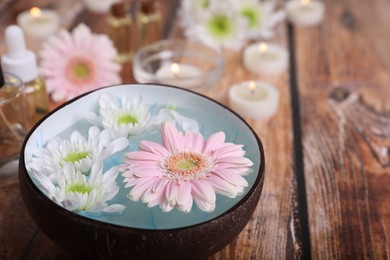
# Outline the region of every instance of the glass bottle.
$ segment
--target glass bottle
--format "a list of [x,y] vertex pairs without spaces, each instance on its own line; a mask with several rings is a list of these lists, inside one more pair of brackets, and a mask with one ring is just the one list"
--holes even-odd
[[28,130],[28,123],[26,115],[25,94],[23,87],[23,82],[17,77],[8,73],[2,73],[0,67],[0,179],[9,175],[17,173],[17,165],[18,159],[23,142]]
[[122,63],[129,62],[132,58],[134,50],[134,36],[132,33],[133,29],[133,25],[132,18],[129,12],[130,6],[128,2],[121,1],[113,4],[110,9],[110,14],[108,18],[108,25],[109,27],[108,34],[118,52],[117,56],[115,59],[118,63]]
[[139,38],[138,43],[138,47],[141,47],[153,42],[158,41],[162,39],[162,18],[160,6],[158,2],[154,0],[141,0],[138,6],[137,18],[138,36]]
[[20,26],[12,25],[7,27],[5,33],[5,37],[7,48],[6,54],[2,57],[1,62],[4,71],[12,74],[21,79],[24,84],[25,98],[27,106],[27,112],[30,129],[45,115],[48,113],[49,109],[48,96],[44,81],[39,76],[37,63],[35,55],[32,51],[26,49],[24,36]]

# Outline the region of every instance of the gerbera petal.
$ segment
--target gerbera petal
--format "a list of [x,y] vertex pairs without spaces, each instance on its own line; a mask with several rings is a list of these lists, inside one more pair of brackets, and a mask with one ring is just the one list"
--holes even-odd
[[204,180],[193,180],[192,182],[191,180],[192,186],[192,194],[194,198],[196,198],[195,197],[208,203],[215,203],[216,197],[215,192],[213,188],[208,181]]
[[153,153],[158,155],[162,157],[167,156],[169,153],[169,151],[163,146],[157,143],[149,141],[144,140],[140,142],[139,146],[141,150]]
[[243,187],[247,187],[248,186],[248,182],[239,174],[235,171],[230,169],[219,169],[214,171],[214,173],[218,175],[218,176],[234,185],[239,185]]
[[180,146],[179,146],[177,142],[177,138],[179,135],[179,133],[175,126],[172,123],[168,122],[164,122],[162,125],[162,134],[161,132],[163,146],[167,148],[170,152],[176,152]]
[[224,143],[225,139],[225,135],[224,132],[220,131],[222,132],[218,132],[210,136],[207,140],[204,147],[203,152],[206,153],[213,151],[220,148]]
[[[179,206],[183,206],[187,204],[188,207],[189,201],[193,200],[192,195],[191,197],[192,187],[191,182],[187,181],[185,181],[180,184],[179,185],[177,195],[177,203]],[[191,204],[192,206],[192,203]]]
[[165,194],[166,198],[167,201],[173,206],[177,205],[176,204],[177,196],[179,186],[176,182],[170,181],[166,186]]
[[215,175],[211,175],[208,180],[209,182],[212,186],[216,193],[227,196],[233,198],[235,198],[242,189],[241,186],[237,186],[232,184],[221,178]]

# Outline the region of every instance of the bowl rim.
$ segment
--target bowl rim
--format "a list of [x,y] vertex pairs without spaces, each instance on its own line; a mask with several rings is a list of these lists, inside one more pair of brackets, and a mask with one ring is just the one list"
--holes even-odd
[[[51,111],[38,121],[28,133],[25,138],[21,150],[20,155],[18,175],[20,180],[22,175],[26,177],[25,180],[30,187],[34,190],[35,194],[55,208],[60,211],[62,215],[68,215],[69,217],[78,221],[88,222],[89,224],[102,229],[110,229],[135,232],[146,232],[151,233],[186,230],[187,229],[204,225],[222,218],[234,211],[250,198],[255,189],[263,182],[265,175],[265,158],[263,145],[259,137],[250,125],[238,114],[220,102],[202,94],[189,89],[184,89],[180,87],[156,83],[123,83],[99,88],[86,92],[67,101]],[[135,227],[132,227],[106,222],[84,216],[68,210],[56,203],[44,194],[33,181],[26,168],[25,155],[24,151],[29,140],[33,132],[48,118],[63,108],[71,104],[75,101],[97,91],[125,85],[130,86],[146,85],[160,87],[166,87],[189,92],[216,104],[227,110],[243,122],[251,132],[256,140],[259,148],[260,156],[260,160],[258,174],[252,186],[244,196],[235,204],[230,208],[214,218],[198,223],[182,227],[158,229],[151,229]]]
[[[161,79],[155,75],[155,74],[145,70],[142,68],[141,63],[140,56],[148,50],[156,48],[159,46],[166,46],[170,44],[190,45],[198,45],[215,53],[216,54],[215,63],[215,67],[211,70],[206,72],[202,72],[201,76],[186,76],[179,79],[174,79],[177,81],[183,80],[184,81],[192,79],[203,78],[207,78],[216,74],[223,73],[224,57],[222,54],[221,50],[210,47],[200,42],[194,41],[187,41],[182,39],[178,39],[172,38],[174,39],[167,39],[154,42],[148,45],[144,46],[137,50],[133,57],[133,70],[134,72],[138,70],[149,77],[152,81],[157,81]],[[166,84],[159,83],[158,84],[164,85]],[[147,82],[142,84],[148,84]]]

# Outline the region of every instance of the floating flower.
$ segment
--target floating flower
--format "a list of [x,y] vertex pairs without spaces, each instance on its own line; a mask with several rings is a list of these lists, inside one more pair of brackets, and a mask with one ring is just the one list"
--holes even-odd
[[125,95],[118,99],[108,92],[104,92],[99,99],[99,110],[98,114],[91,112],[86,112],[84,115],[87,121],[95,125],[101,126],[109,132],[112,137],[128,137],[145,133],[156,129],[163,122],[169,120],[175,120],[186,130],[190,129],[194,131],[198,131],[198,125],[195,120],[184,117],[172,109],[165,108],[160,110],[158,114],[152,117],[149,111],[149,107],[144,103],[141,95],[134,96],[130,95]]
[[194,201],[202,211],[210,212],[214,210],[216,205],[216,193],[233,198],[240,194],[249,183],[241,176],[247,173],[253,164],[248,158],[244,157],[245,152],[240,145],[225,142],[225,134],[222,132],[214,133],[206,141],[200,133],[180,132],[170,122],[166,122],[161,125],[162,144],[149,141],[140,141],[140,151],[129,152],[125,156],[125,164],[120,167],[127,187],[133,187],[128,196],[135,201],[141,200],[150,207],[158,205],[165,212],[172,210],[175,206],[179,211],[190,212]]
[[119,75],[120,65],[114,62],[115,57],[117,52],[108,36],[92,34],[89,28],[85,24],[80,24],[70,33],[65,30],[60,31],[58,35],[50,37],[45,43],[41,52],[41,58],[40,71],[45,78],[47,90],[52,96],[53,100],[60,101],[73,98],[78,95],[97,88],[109,85],[117,84],[121,82]]
[[49,176],[53,178],[57,178],[56,174],[66,163],[70,163],[74,166],[76,170],[88,175],[90,172],[93,164],[98,161],[102,161],[115,153],[123,150],[127,147],[129,142],[127,138],[118,138],[112,141],[110,136],[107,131],[100,132],[99,128],[95,126],[89,127],[88,139],[82,135],[77,131],[72,132],[70,139],[63,139],[59,137],[54,138],[44,147],[39,148],[34,151],[34,156],[28,165],[28,168]]
[[83,211],[94,212],[119,213],[123,211],[126,206],[119,204],[108,205],[107,201],[111,200],[119,191],[119,187],[116,182],[116,180],[118,173],[118,167],[114,167],[103,174],[103,164],[99,162],[93,164],[90,176],[86,176],[79,171],[75,169],[71,163],[66,163],[59,171],[57,182],[53,183],[50,178],[35,171],[32,171],[34,177],[38,180],[47,196],[56,203],[68,210],[78,212]]

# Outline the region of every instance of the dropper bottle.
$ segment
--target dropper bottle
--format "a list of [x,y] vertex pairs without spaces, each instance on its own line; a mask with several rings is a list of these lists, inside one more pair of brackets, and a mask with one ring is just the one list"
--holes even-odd
[[110,13],[108,17],[108,34],[118,52],[117,57],[114,59],[119,63],[125,63],[131,61],[135,47],[134,37],[133,30],[133,23],[132,18],[129,12],[130,10],[130,5],[128,1],[120,1],[113,4],[110,9]]
[[149,44],[153,42],[158,41],[162,39],[162,16],[160,6],[158,1],[154,0],[141,0],[138,4],[137,16],[138,36],[139,37],[138,48]]
[[36,57],[34,53],[26,48],[24,36],[20,27],[15,25],[11,25],[6,28],[5,35],[7,50],[6,54],[1,58],[1,64],[4,71],[17,76],[23,81],[24,85],[26,102],[27,102],[27,110],[30,127],[34,126],[48,111],[48,97],[44,81],[39,77]]

